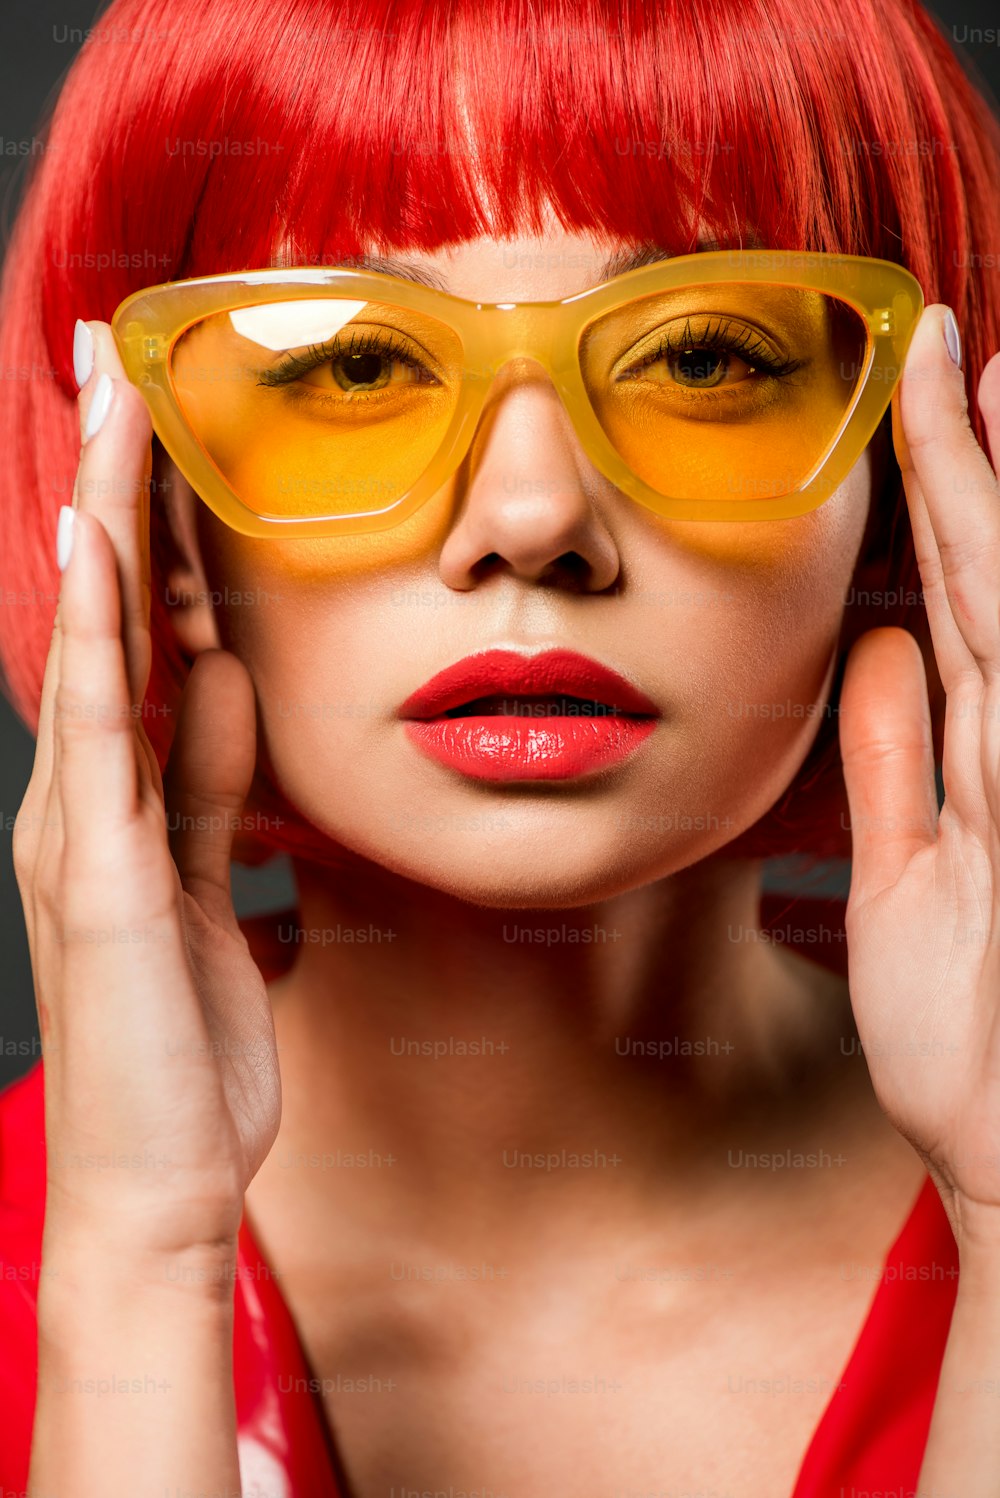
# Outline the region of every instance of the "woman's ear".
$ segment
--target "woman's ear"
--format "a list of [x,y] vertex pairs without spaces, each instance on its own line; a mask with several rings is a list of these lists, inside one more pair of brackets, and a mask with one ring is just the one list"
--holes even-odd
[[196,522],[196,512],[201,500],[167,454],[160,450],[158,465],[154,464],[154,472],[169,526],[171,540],[170,561],[166,571],[166,599],[175,633],[184,649],[193,657],[206,649],[219,648],[221,644],[212,599],[212,593],[205,571]]

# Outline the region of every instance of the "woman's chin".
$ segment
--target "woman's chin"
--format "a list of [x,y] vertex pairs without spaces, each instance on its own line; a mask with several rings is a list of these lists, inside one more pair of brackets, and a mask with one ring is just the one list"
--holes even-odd
[[478,906],[502,909],[567,909],[597,904],[675,873],[714,850],[720,838],[679,836],[643,840],[625,837],[613,828],[475,828],[470,824],[425,833],[420,839],[395,841],[391,846],[368,845],[361,851],[366,860],[415,883]]

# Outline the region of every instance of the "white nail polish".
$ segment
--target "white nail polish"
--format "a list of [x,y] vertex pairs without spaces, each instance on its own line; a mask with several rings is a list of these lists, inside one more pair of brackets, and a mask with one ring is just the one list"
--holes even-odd
[[73,362],[75,378],[79,389],[84,385],[92,372],[94,365],[94,340],[90,329],[83,320],[77,319],[74,330],[73,347]]
[[948,306],[943,321],[943,334],[947,350],[952,360],[960,370],[962,366],[962,341],[956,318],[952,309]]
[[64,571],[70,559],[72,551],[76,511],[69,505],[62,505],[59,510],[56,541],[57,561],[60,572]]
[[100,375],[96,385],[87,416],[84,435],[86,440],[91,439],[101,427],[108,413],[113,395],[113,384],[110,376],[105,372]]

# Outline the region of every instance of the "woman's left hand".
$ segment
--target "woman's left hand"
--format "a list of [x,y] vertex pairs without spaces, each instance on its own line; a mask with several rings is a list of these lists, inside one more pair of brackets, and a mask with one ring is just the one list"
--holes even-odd
[[[924,1160],[942,1198],[960,1248],[981,1245],[1000,1255],[1000,482],[969,424],[964,376],[949,354],[944,337],[945,306],[927,306],[917,327],[892,405],[893,438],[904,481],[938,672],[947,696],[942,771],[946,799],[939,813],[925,670],[915,637],[900,628],[872,629],[857,641],[848,659],[840,703],[840,739],[852,828],[852,876],[846,915],[850,992],[859,1035],[881,1108]],[[999,353],[987,363],[977,392],[991,454],[1000,461],[1000,358]]]

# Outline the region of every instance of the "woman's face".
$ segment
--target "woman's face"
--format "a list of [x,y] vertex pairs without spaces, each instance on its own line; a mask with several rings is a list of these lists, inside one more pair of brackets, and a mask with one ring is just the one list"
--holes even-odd
[[[598,900],[678,871],[725,845],[760,818],[791,782],[818,731],[834,665],[843,605],[866,524],[871,470],[866,452],[834,496],[812,513],[785,521],[704,523],[662,520],[615,488],[587,459],[554,387],[540,365],[518,360],[498,372],[468,456],[445,488],[400,526],[370,536],[278,542],[242,537],[193,502],[206,591],[220,642],[243,659],[255,683],[263,734],[278,782],[292,805],[331,840],[396,873],[478,904],[556,908]],[[474,750],[510,741],[487,723],[414,731],[399,714],[403,703],[428,679],[469,655],[497,649],[530,654],[553,649],[574,651],[621,674],[653,703],[657,713],[615,750],[606,713],[550,702],[553,757],[530,758],[542,704],[511,701],[530,753],[474,754],[460,769],[432,749],[451,734]],[[437,270],[455,294],[484,302],[553,299],[597,284],[609,243],[553,226],[543,237],[477,241],[405,259]],[[562,743],[571,716],[578,736],[588,711],[599,752]],[[201,635],[186,610],[183,630]],[[479,683],[470,698],[497,691]]]

